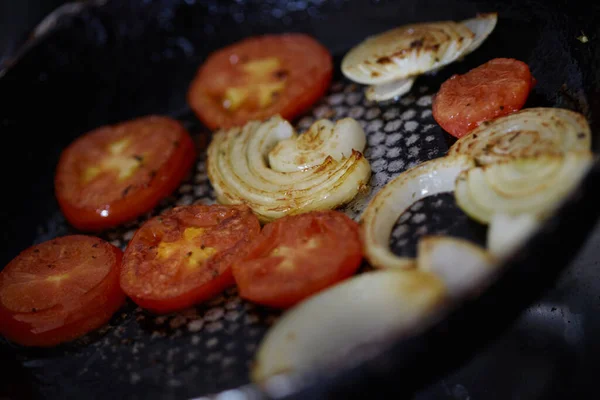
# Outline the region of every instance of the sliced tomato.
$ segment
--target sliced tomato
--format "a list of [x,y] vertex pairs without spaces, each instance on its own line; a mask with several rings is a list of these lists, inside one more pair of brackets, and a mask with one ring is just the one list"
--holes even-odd
[[179,310],[211,298],[226,288],[234,284],[231,268],[232,263],[244,253],[250,241],[260,233],[260,222],[247,206],[201,205],[192,205],[175,208],[149,220],[138,230],[128,245],[124,255],[120,282],[122,288],[128,296],[141,307],[160,313]]
[[316,211],[303,214],[284,217],[266,225],[258,238],[254,241],[245,257],[234,265],[233,272],[241,297],[257,303],[277,308],[287,308],[316,293],[354,274],[360,265],[363,257],[358,224],[341,212],[333,211]]
[[435,96],[432,107],[434,118],[443,129],[452,135],[459,138],[465,135],[483,122],[518,111],[523,107],[535,82],[527,65],[519,60],[503,58],[496,58],[462,75],[454,75],[441,85],[439,92]]
[[51,346],[72,340],[96,329],[105,324],[124,302],[125,296],[119,285],[120,268],[122,256],[121,250],[98,238],[80,235],[63,236],[31,247],[21,253],[0,272],[0,333],[14,342],[28,346]]
[[212,53],[199,69],[189,88],[188,102],[201,121],[210,129],[227,128],[238,125],[242,125],[251,120],[262,120],[277,114],[288,120],[304,112],[325,93],[331,81],[333,69],[332,58],[327,49],[310,36],[303,34],[279,34],[259,36],[248,38]]
[[72,225],[81,230],[99,230],[115,226],[131,220],[153,209],[161,199],[167,196],[175,190],[190,170],[195,158],[195,146],[189,134],[178,121],[166,117],[148,116],[96,129],[75,140],[61,155],[55,177],[55,193],[63,214]]

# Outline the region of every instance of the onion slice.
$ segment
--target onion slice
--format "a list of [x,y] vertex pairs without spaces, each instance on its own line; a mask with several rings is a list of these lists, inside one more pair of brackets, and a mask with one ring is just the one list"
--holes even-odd
[[466,49],[464,55],[466,55],[476,50],[483,43],[496,27],[497,21],[497,13],[491,13],[479,14],[474,18],[462,21],[461,23],[471,30],[475,35],[474,39]]
[[419,240],[418,248],[417,269],[430,272],[441,278],[444,282],[451,297],[457,299],[479,293],[495,271],[497,264],[492,256],[482,248],[464,239],[444,236],[425,236]]
[[409,92],[410,92],[415,80],[414,78],[406,78],[386,83],[370,86],[365,90],[365,97],[371,101],[383,101],[391,99],[395,97],[401,96]]
[[447,157],[430,160],[404,172],[384,186],[370,202],[366,208],[361,218],[363,241],[365,248],[365,255],[371,265],[377,268],[399,268],[406,269],[414,266],[414,259],[396,256],[390,249],[389,240],[392,229],[398,218],[415,202],[432,195],[453,191],[457,176],[462,172],[474,166],[473,160],[469,157],[461,155]]
[[591,133],[589,125],[583,115],[569,110],[556,108],[530,108],[485,123],[474,129],[471,133],[459,139],[449,150],[448,155],[467,154],[473,157],[481,164],[488,164],[517,157],[527,157],[542,154],[561,154],[567,151],[588,151],[591,147]]
[[512,255],[540,226],[540,220],[536,218],[533,214],[528,214],[510,215],[502,213],[495,213],[491,218],[487,233],[487,247],[489,252],[498,259],[504,259]]
[[351,156],[353,150],[363,152],[366,145],[366,136],[360,124],[352,118],[345,118],[334,123],[324,119],[316,121],[307,132],[300,135],[293,133],[291,138],[280,141],[268,154],[270,167],[274,170],[281,172],[303,171],[322,164],[329,156],[338,162]]
[[460,208],[472,218],[482,223],[489,223],[493,215],[498,212],[513,215],[529,213],[541,218],[553,211],[563,199],[567,195],[576,187],[591,165],[592,161],[592,156],[590,152],[569,152],[562,155],[545,154],[535,157],[518,158],[474,168],[464,172],[457,178],[455,192],[456,201]]
[[[318,165],[316,155],[310,162],[313,166],[306,169],[292,172],[280,171],[270,168],[267,162],[270,153],[279,142],[289,139],[299,140],[292,126],[278,115],[265,122],[252,121],[241,127],[237,127],[215,133],[208,149],[207,172],[218,201],[223,204],[247,204],[263,223],[288,215],[317,210],[333,209],[352,200],[358,192],[365,189],[371,174],[370,165],[360,151],[352,150],[350,154],[344,154],[343,145],[325,143],[321,146],[335,153],[339,160],[329,155]],[[360,126],[350,124],[352,128],[338,134],[345,134],[348,141],[359,145],[364,139],[364,132]],[[327,130],[317,130],[315,142],[335,140],[336,136],[327,136]],[[297,154],[289,149],[288,154],[299,165]],[[290,163],[282,168],[290,168]],[[362,135],[362,139],[355,136]]]
[[415,76],[450,63],[459,58],[474,40],[475,34],[465,25],[452,21],[413,24],[400,27],[369,37],[349,51],[342,60],[341,68],[344,75],[351,80],[361,84],[376,85]]
[[443,283],[434,275],[427,272],[414,270],[410,271],[387,270],[364,273],[344,281],[309,298],[287,312],[267,333],[259,347],[251,374],[253,382],[262,382],[275,375],[285,373],[300,373],[342,363],[362,346],[382,340],[415,334],[424,329],[443,309],[447,298]]
[[349,51],[342,60],[341,68],[344,75],[349,79],[358,83],[370,85],[365,92],[366,99],[373,101],[384,101],[408,93],[418,75],[438,70],[456,60],[476,50],[494,30],[497,22],[497,13],[487,13],[461,22],[445,21],[413,24],[400,27],[369,37]]

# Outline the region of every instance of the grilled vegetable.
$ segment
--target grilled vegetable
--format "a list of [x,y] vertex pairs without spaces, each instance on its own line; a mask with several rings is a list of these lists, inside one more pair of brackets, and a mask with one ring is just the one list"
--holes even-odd
[[56,171],[55,180],[55,193],[62,212],[71,225],[81,230],[97,231],[128,222],[151,210],[164,198],[171,194],[179,185],[189,172],[194,162],[195,154],[194,142],[180,122],[166,117],[156,116],[148,116],[97,128],[79,137],[62,152]]
[[122,254],[121,250],[99,238],[80,235],[68,235],[35,245],[23,251],[8,264],[0,273],[0,334],[12,341],[27,346],[52,346],[75,339],[104,325],[125,302],[125,296],[119,285],[119,276]]
[[259,236],[252,243],[242,260],[234,263],[233,272],[241,297],[256,303],[279,308],[287,308],[312,295],[354,274],[359,267],[362,260],[362,246],[357,223],[341,212],[330,211],[317,211],[281,218],[265,226]]
[[258,350],[251,378],[259,382],[279,373],[299,373],[316,368],[324,368],[363,345],[391,338],[412,335],[427,327],[443,308],[446,297],[444,285],[435,275],[426,272],[387,270],[361,274],[328,289],[308,299],[289,311],[272,327],[263,340]]
[[[218,132],[214,136],[208,150],[207,170],[210,181],[214,188],[219,202],[226,204],[247,204],[263,223],[283,216],[315,210],[333,209],[353,199],[359,191],[365,188],[371,174],[370,164],[362,154],[362,148],[352,149],[350,154],[344,142],[364,145],[364,132],[357,123],[338,122],[338,128],[329,129],[312,129],[307,140],[297,136],[292,126],[280,117],[276,116],[265,122],[252,121],[244,126]],[[294,145],[287,142],[278,149],[277,144],[287,139],[298,140],[304,143],[297,144],[294,152]],[[291,162],[285,161],[278,155],[278,151],[284,151]],[[269,166],[267,161],[271,157],[274,161],[274,165]],[[315,152],[312,156],[309,147]],[[306,160],[303,156],[311,155]],[[335,139],[343,137],[342,141]],[[317,122],[322,125],[327,123]]]
[[260,234],[260,224],[247,206],[200,205],[202,204],[177,207],[149,220],[137,231],[128,245],[123,258],[120,284],[125,293],[139,306],[157,313],[163,313],[180,310],[209,299],[235,283],[231,266],[244,253],[251,241]]
[[498,212],[514,215],[529,213],[539,217],[543,217],[553,210],[576,186],[587,171],[591,164],[592,157],[590,152],[569,152],[562,155],[556,155],[546,154],[535,157],[518,158],[474,168],[461,173],[456,182],[455,197],[460,208],[471,217],[483,223],[489,223],[493,215]]
[[465,154],[473,157],[481,164],[487,164],[517,157],[527,157],[542,154],[561,154],[567,151],[588,151],[591,147],[591,133],[589,125],[583,115],[566,109],[550,108],[530,108],[496,119],[473,130],[471,134],[460,138],[449,150],[448,155]]
[[304,112],[325,93],[331,81],[333,70],[332,57],[328,50],[311,36],[297,33],[273,34],[250,37],[211,53],[199,69],[189,88],[188,95],[188,103],[197,116],[211,129],[241,126],[252,120],[263,120],[275,115],[281,115],[289,120]]
[[475,50],[489,36],[496,24],[497,16],[494,12],[461,22],[447,21],[413,24],[400,27],[369,37],[348,52],[342,61],[341,70],[346,77],[358,83],[371,85],[366,91],[366,95],[369,100],[382,101],[407,93],[418,75],[438,69]]
[[496,58],[462,75],[454,75],[442,84],[434,99],[432,107],[434,118],[442,128],[450,134],[459,138],[465,135],[481,124],[492,119],[515,112],[523,107],[533,86],[533,80],[528,65],[516,59]]
[[420,239],[418,246],[417,268],[421,270],[430,272],[438,276],[444,282],[451,297],[458,298],[474,294],[482,289],[495,270],[496,263],[490,254],[478,246],[466,240],[458,238],[441,236],[427,236]]
[[414,268],[414,262],[413,258],[398,257],[391,252],[389,245],[389,238],[394,225],[403,212],[415,202],[424,198],[435,194],[453,191],[457,176],[463,171],[474,166],[473,160],[467,156],[459,155],[458,156],[433,159],[404,172],[384,186],[371,201],[365,210],[361,218],[365,256],[374,267],[381,268]]

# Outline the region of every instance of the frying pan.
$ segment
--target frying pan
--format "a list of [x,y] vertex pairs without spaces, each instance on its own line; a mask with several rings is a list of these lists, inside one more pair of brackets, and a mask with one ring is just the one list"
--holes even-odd
[[[77,136],[94,127],[148,114],[164,114],[180,119],[195,137],[199,148],[205,148],[211,134],[194,116],[184,101],[187,87],[196,70],[209,52],[244,37],[263,33],[295,31],[311,34],[329,48],[335,58],[338,72],[329,93],[306,115],[294,121],[301,129],[321,112],[335,119],[351,114],[365,123],[368,139],[367,157],[378,165],[373,178],[384,179],[392,161],[401,161],[404,168],[444,154],[452,141],[434,122],[429,112],[431,97],[450,74],[464,72],[494,57],[513,57],[527,62],[538,82],[526,106],[557,106],[583,112],[592,126],[594,152],[599,151],[600,63],[594,18],[600,16],[599,8],[574,2],[422,1],[307,0],[290,2],[280,1],[121,0],[80,3],[55,12],[7,65],[0,80],[0,120],[3,142],[3,266],[28,245],[73,232],[61,215],[53,195],[53,174],[61,150]],[[508,262],[501,277],[481,296],[463,304],[422,334],[403,340],[395,338],[370,345],[333,370],[314,372],[304,376],[281,376],[264,391],[248,383],[248,369],[258,342],[280,314],[239,300],[234,289],[183,314],[156,317],[127,303],[105,327],[74,342],[51,349],[25,349],[4,341],[0,342],[5,384],[11,383],[14,398],[188,398],[202,396],[222,399],[271,398],[379,398],[388,388],[396,398],[410,397],[442,375],[459,367],[508,328],[518,315],[551,287],[589,233],[598,217],[600,166],[598,162],[564,206]],[[500,12],[497,29],[478,51],[432,76],[419,78],[412,92],[399,102],[377,106],[363,100],[361,88],[344,80],[339,71],[339,60],[347,50],[367,36],[405,23],[466,18],[487,10]],[[451,195],[441,195],[418,206],[427,218],[408,218],[397,224],[406,233],[391,236],[394,252],[413,256],[416,242],[423,233],[446,233],[483,243],[484,228],[470,221],[453,202]],[[201,151],[197,168],[175,194],[154,210],[210,198],[213,194],[203,169],[204,155]],[[141,220],[104,233],[103,237],[123,247]],[[401,142],[396,146],[389,138],[393,135]],[[585,32],[587,43],[576,39]],[[400,147],[394,156],[387,150]]]

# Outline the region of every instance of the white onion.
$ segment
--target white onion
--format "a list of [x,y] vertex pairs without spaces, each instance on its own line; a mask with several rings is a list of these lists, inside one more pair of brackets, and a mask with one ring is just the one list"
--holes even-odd
[[465,25],[452,21],[413,24],[400,27],[369,37],[348,52],[342,60],[341,68],[344,75],[351,80],[363,84],[376,85],[415,76],[450,63],[459,58],[474,40],[475,34]]
[[466,55],[476,50],[487,38],[495,28],[497,21],[497,13],[487,13],[483,14],[479,14],[474,18],[462,21],[461,23],[471,30],[476,35],[470,46],[465,49],[465,53],[462,55]]
[[430,160],[404,172],[384,186],[370,202],[366,208],[361,218],[363,241],[365,248],[365,255],[372,266],[379,268],[410,268],[414,266],[414,259],[396,256],[390,249],[389,240],[391,232],[398,218],[415,202],[432,195],[453,191],[456,178],[461,172],[473,166],[474,162],[470,157],[459,155],[452,157],[447,157]]
[[504,213],[510,215],[529,213],[543,218],[562,202],[563,198],[573,190],[585,174],[592,163],[592,157],[590,152],[569,152],[562,155],[545,154],[535,157],[518,158],[474,168],[464,172],[457,178],[455,192],[456,201],[460,208],[472,218],[482,223],[489,223],[494,213]]
[[418,269],[430,272],[438,276],[444,282],[451,297],[460,298],[478,293],[490,278],[498,265],[490,254],[480,247],[464,239],[442,236],[427,236],[419,239],[417,265]]
[[506,159],[531,156],[542,154],[559,154],[569,151],[586,151],[591,149],[591,133],[589,125],[583,115],[569,110],[556,108],[530,108],[487,122],[476,128],[469,134],[459,139],[449,150],[448,155],[461,154],[467,154],[473,157],[481,164],[488,164]]
[[252,372],[252,381],[261,382],[272,376],[285,373],[292,374],[336,364],[363,345],[392,337],[400,337],[415,334],[426,328],[444,307],[446,296],[444,285],[436,276],[427,272],[414,270],[410,271],[387,270],[364,273],[344,281],[309,298],[290,310],[270,329],[260,345]]
[[510,215],[502,213],[495,213],[491,218],[487,233],[487,247],[489,252],[498,259],[504,259],[512,255],[540,226],[540,220],[536,218],[534,214],[528,214]]
[[437,71],[446,65],[472,52],[480,46],[495,28],[497,21],[497,13],[488,13],[461,22],[447,21],[414,24],[400,27],[369,37],[349,51],[342,60],[341,70],[346,77],[358,83],[370,85],[365,92],[367,99],[374,101],[383,101],[405,94],[410,91],[416,77],[421,74]]
[[[207,172],[219,202],[225,204],[247,204],[263,223],[286,215],[302,213],[313,210],[333,209],[352,200],[360,190],[366,190],[371,171],[369,163],[359,151],[354,150],[347,156],[337,160],[330,156],[321,163],[310,168],[293,172],[282,172],[270,168],[267,161],[271,150],[281,141],[296,137],[293,127],[278,115],[265,122],[252,121],[243,126],[216,132],[208,149]],[[365,133],[361,130],[351,129],[346,133],[351,136]],[[324,144],[324,148],[337,148],[337,146]],[[355,143],[361,140],[354,138]]]
[[336,161],[340,161],[351,156],[353,150],[363,152],[366,145],[366,136],[360,124],[352,118],[345,118],[334,123],[328,120],[319,120],[314,123],[307,132],[300,135],[293,134],[290,138],[280,141],[268,154],[270,168],[276,171],[285,172],[302,171],[322,164],[329,155]]
[[414,78],[407,78],[381,84],[370,86],[365,90],[365,97],[371,101],[383,101],[391,99],[395,97],[401,96],[409,92],[410,92],[415,80]]

